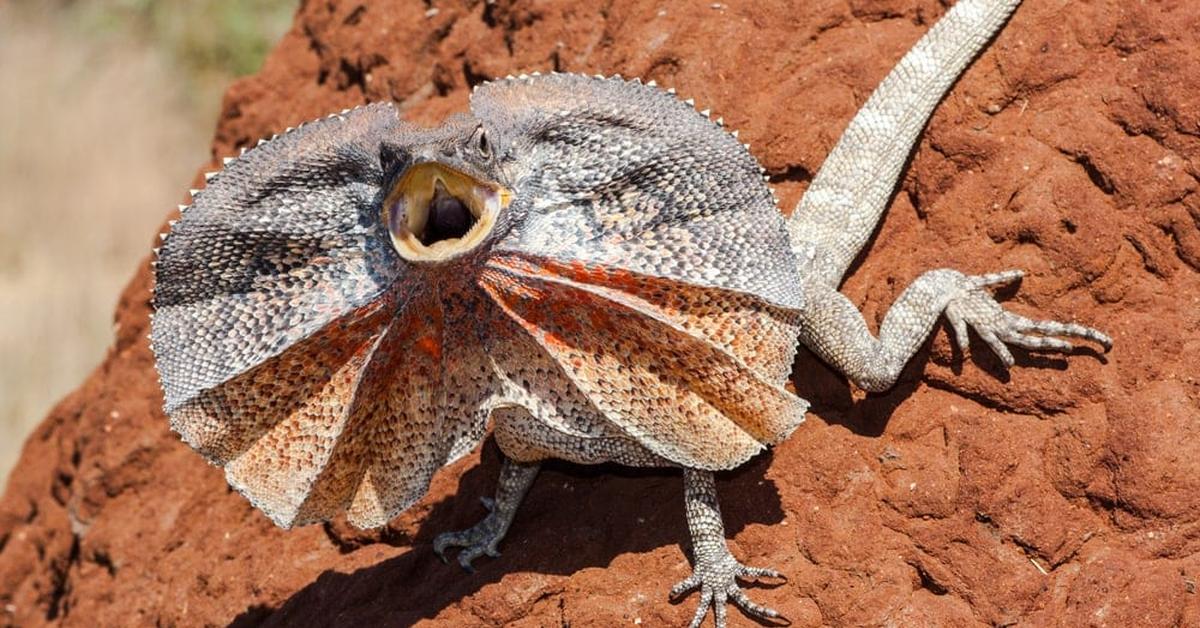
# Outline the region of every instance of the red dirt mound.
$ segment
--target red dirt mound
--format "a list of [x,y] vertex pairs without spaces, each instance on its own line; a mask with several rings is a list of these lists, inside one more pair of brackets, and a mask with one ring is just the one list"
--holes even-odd
[[[932,120],[870,253],[845,285],[848,293],[876,323],[899,292],[924,269],[946,265],[975,273],[1022,267],[1029,274],[1008,304],[1020,313],[1078,320],[1110,332],[1117,345],[1106,357],[1082,349],[1069,357],[1018,354],[1018,367],[1006,375],[981,344],[962,357],[940,328],[889,394],[864,396],[803,351],[794,378],[798,393],[814,402],[813,416],[786,443],[718,481],[734,552],[746,562],[778,568],[791,577],[785,585],[750,592],[800,625],[1200,625],[1200,382],[1200,3],[1030,0],[953,90]],[[0,620],[11,624],[464,625],[685,625],[696,602],[668,603],[668,586],[688,573],[680,478],[674,473],[551,465],[536,483],[497,559],[480,561],[474,576],[438,562],[430,548],[431,536],[480,518],[479,496],[490,494],[499,462],[493,444],[437,475],[431,494],[381,532],[359,533],[340,523],[286,532],[275,528],[167,429],[146,340],[150,275],[144,263],[119,301],[115,342],[103,365],[32,434],[0,504]],[[761,158],[790,208],[848,121],[886,72],[946,8],[937,0],[697,3],[665,8],[646,0],[416,1],[305,1],[291,30],[258,74],[230,88],[214,143],[214,161],[285,127],[366,101],[392,99],[413,120],[429,123],[464,107],[470,85],[493,75],[554,69],[652,78],[724,116]]]

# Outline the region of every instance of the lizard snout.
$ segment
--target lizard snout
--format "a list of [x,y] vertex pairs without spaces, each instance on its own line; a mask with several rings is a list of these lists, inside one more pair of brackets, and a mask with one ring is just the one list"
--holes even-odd
[[498,214],[509,202],[510,192],[497,185],[481,181],[443,164],[428,162],[411,166],[400,178],[386,198],[383,206],[384,220],[388,227],[393,245],[399,254],[409,261],[422,262],[446,261],[476,248],[494,228]]

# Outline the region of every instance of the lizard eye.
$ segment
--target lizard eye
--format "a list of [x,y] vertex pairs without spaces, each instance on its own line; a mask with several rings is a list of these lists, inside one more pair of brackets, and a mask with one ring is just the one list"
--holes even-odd
[[480,156],[486,159],[491,157],[491,146],[487,138],[486,132],[481,126],[476,132],[476,148]]

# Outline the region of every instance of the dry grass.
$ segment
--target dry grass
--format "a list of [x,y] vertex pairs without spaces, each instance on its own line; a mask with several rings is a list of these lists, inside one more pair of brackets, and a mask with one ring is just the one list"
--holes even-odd
[[186,65],[159,44],[130,37],[119,27],[84,28],[72,4],[59,5],[53,12],[19,11],[0,1],[0,194],[0,392],[0,479],[7,474],[27,434],[56,400],[76,386],[99,362],[112,338],[112,310],[120,290],[149,251],[159,226],[169,209],[182,200],[196,168],[207,160],[209,139],[221,92],[208,86],[229,80],[198,80],[180,70]]

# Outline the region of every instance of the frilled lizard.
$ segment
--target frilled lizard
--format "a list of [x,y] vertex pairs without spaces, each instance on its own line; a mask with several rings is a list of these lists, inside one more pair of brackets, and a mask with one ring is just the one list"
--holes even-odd
[[779,616],[745,597],[735,580],[779,576],[774,570],[743,566],[727,550],[712,472],[732,468],[786,437],[802,422],[808,404],[784,389],[798,339],[868,392],[888,389],[944,312],[964,349],[971,328],[1010,366],[1014,361],[1005,345],[1067,351],[1066,335],[1111,345],[1106,335],[1080,325],[1031,321],[1003,310],[984,288],[1017,279],[1016,271],[973,277],[943,268],[921,275],[890,308],[875,339],[855,306],[837,291],[844,272],[875,229],[910,149],[939,99],[1019,2],[962,0],[906,55],[854,118],[788,221],[782,217],[757,161],[718,121],[651,83],[567,74],[522,76],[478,85],[469,111],[432,130],[404,123],[392,104],[372,104],[307,124],[249,150],[212,177],[164,238],[157,262],[152,341],[171,425],[186,442],[224,470],[229,483],[283,528],[327,520],[344,511],[356,527],[379,527],[423,496],[435,471],[479,445],[490,418],[504,461],[489,515],[473,528],[436,537],[434,551],[461,546],[460,565],[496,551],[543,459],[682,468],[695,573],[671,589],[674,596],[699,587],[702,597],[691,625],[699,625],[712,605],[717,626],[724,626],[727,599],[760,619]]

